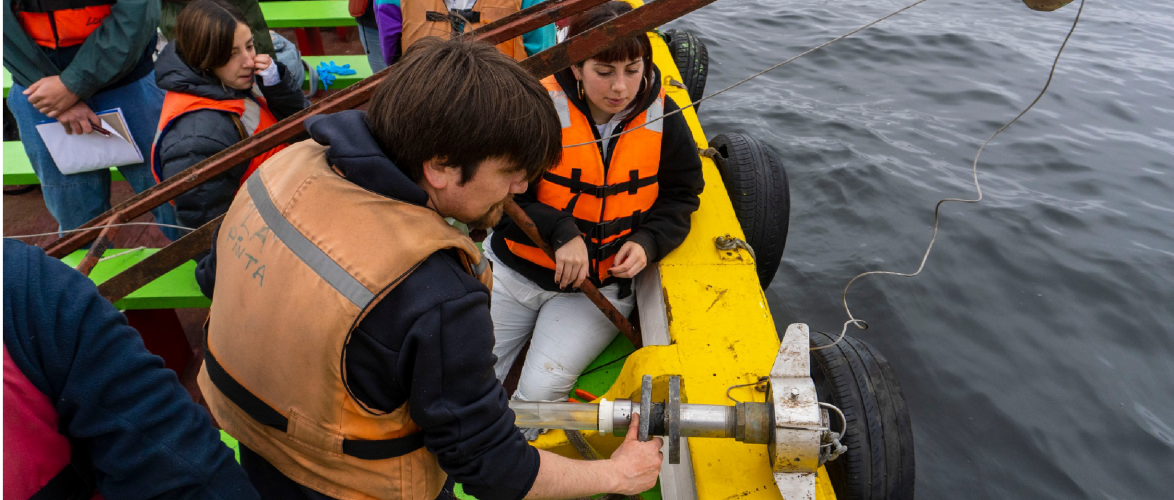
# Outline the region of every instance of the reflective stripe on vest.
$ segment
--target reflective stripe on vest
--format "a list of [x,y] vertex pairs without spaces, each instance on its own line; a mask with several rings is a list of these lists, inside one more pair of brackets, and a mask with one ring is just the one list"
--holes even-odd
[[[409,47],[422,38],[433,36],[449,39],[461,34],[466,33],[513,14],[521,10],[521,0],[477,0],[473,9],[461,10],[449,10],[444,0],[416,0],[400,2],[403,26],[401,31],[400,46],[401,52],[405,52]],[[498,51],[519,61],[527,57],[522,37],[518,36],[497,45]]]
[[15,0],[12,4],[22,28],[37,45],[53,49],[68,47],[82,44],[102,23],[110,14],[115,0]]
[[[157,182],[162,182],[163,178],[160,145],[162,139],[171,128],[177,118],[191,112],[208,109],[220,111],[236,115],[248,137],[278,122],[275,116],[268,110],[263,97],[259,97],[227,100],[217,100],[169,90],[165,96],[161,115],[152,145],[151,158],[152,172]],[[287,145],[281,144],[252,159],[241,181],[242,185],[261,164]]]
[[[443,249],[457,249],[467,270],[483,266],[486,261],[470,239],[445,222],[434,210],[375,194],[348,181],[327,163],[326,147],[309,140],[288,146],[263,165],[238,192],[223,221],[216,242],[216,298],[211,307],[207,329],[205,363],[197,381],[212,413],[223,429],[298,483],[333,498],[412,500],[433,500],[440,492],[446,477],[436,457],[422,446],[422,430],[411,418],[410,399],[395,409],[369,407],[352,395],[346,379],[346,352],[352,333],[368,312],[431,255]],[[478,278],[484,283],[491,278],[488,270]]]
[[[574,106],[553,77],[547,77],[543,82],[551,96],[563,128],[563,157],[559,164],[544,174],[537,188],[539,201],[560,210],[572,213],[588,247],[592,276],[602,282],[614,262],[614,258],[632,230],[638,227],[641,217],[651,208],[659,193],[658,176],[663,123],[655,120],[663,116],[664,89],[650,107],[625,125],[624,134],[614,139],[616,145],[606,167],[598,143],[594,143],[596,130],[590,119]],[[517,256],[551,269],[555,269],[555,263],[540,250],[528,242],[514,241],[506,238],[507,247]]]

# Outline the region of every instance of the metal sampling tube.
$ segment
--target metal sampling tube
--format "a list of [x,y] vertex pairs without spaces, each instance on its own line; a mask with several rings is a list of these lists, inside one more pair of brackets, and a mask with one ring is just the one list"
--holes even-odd
[[[516,415],[516,426],[524,428],[534,428],[576,430],[598,430],[604,433],[622,436],[626,434],[633,413],[640,414],[640,406],[628,400],[617,400],[613,402],[604,401],[600,404],[561,402],[534,402],[510,401],[509,405]],[[681,437],[737,438],[737,409],[733,406],[694,404],[681,404],[680,433]],[[653,418],[664,418],[663,403],[655,403],[651,413]],[[662,435],[667,426],[655,421],[652,425],[653,435]]]

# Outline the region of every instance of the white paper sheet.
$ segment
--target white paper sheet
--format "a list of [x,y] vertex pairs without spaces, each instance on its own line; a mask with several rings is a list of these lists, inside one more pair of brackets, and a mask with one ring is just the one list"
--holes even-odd
[[60,122],[54,121],[37,124],[36,128],[60,171],[66,175],[144,162],[143,156],[130,134],[120,107],[110,110],[95,113],[101,120],[103,128],[111,132],[111,136],[107,137],[97,132],[86,134],[67,134],[65,128]]

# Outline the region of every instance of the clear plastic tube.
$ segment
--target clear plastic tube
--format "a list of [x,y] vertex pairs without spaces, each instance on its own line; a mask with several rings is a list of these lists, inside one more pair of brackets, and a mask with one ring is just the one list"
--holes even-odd
[[578,430],[598,430],[598,405],[586,403],[554,402],[538,402],[510,401],[509,406],[515,413],[516,417],[515,424],[522,428],[532,428]]

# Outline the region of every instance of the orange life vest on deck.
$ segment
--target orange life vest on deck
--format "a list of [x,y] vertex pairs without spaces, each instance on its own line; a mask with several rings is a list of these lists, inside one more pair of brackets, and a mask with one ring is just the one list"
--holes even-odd
[[[264,98],[259,96],[251,98],[228,100],[218,100],[169,90],[165,96],[157,130],[152,147],[151,159],[152,171],[157,182],[162,182],[162,172],[160,144],[163,137],[169,130],[174,120],[185,114],[200,110],[211,109],[233,114],[237,123],[241,126],[242,136],[251,136],[279,121],[268,109]],[[241,184],[265,161],[284,148],[286,144],[281,144],[260,155],[254,157],[241,180]]]
[[[544,174],[537,188],[537,201],[563,211],[572,213],[588,247],[592,275],[602,282],[613,265],[616,254],[634,228],[638,226],[643,213],[651,209],[659,194],[658,178],[663,122],[657,121],[645,127],[641,126],[662,116],[665,96],[663,88],[654,103],[645,111],[630,120],[624,128],[625,134],[613,139],[616,143],[608,164],[604,164],[599,142],[573,147],[566,146],[596,141],[595,124],[571,102],[552,75],[542,81],[554,101],[562,127],[563,156],[559,164]],[[506,239],[507,248],[517,256],[554,270],[556,264],[535,245]]]
[[12,4],[19,21],[24,30],[37,45],[53,49],[58,49],[82,44],[102,23],[111,14],[111,5],[115,4],[117,0],[14,0]]
[[[413,44],[424,37],[435,36],[448,39],[470,31],[518,12],[521,8],[521,0],[476,0],[473,9],[449,11],[444,0],[412,0],[400,3],[402,19],[401,51],[405,52]],[[519,61],[527,57],[522,37],[518,36],[497,45],[498,51]]]

